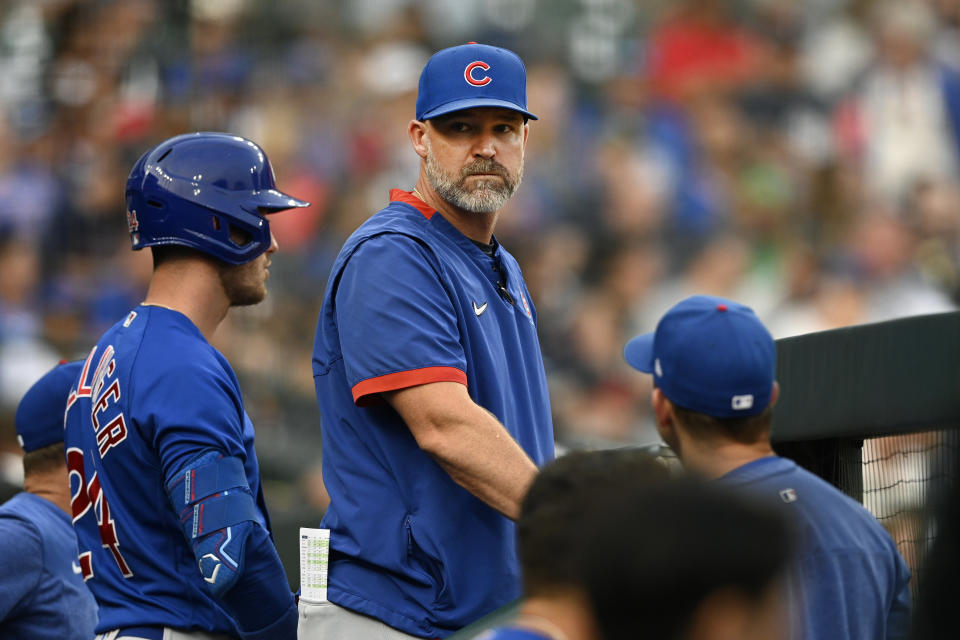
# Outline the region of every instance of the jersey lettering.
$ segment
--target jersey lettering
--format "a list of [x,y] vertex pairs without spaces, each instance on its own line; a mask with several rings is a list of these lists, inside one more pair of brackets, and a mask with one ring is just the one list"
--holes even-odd
[[90,500],[94,503],[97,513],[98,526],[103,547],[109,549],[113,555],[124,577],[128,578],[134,575],[121,554],[114,521],[111,515],[109,505],[102,491],[97,473],[95,472],[93,477],[87,486],[87,490]]
[[91,382],[92,394],[93,397],[99,396],[106,378],[113,374],[115,367],[115,360],[113,359],[114,349],[112,345],[108,345],[97,366],[94,372],[93,379]]
[[100,431],[98,415],[108,408],[109,401],[111,397],[116,401],[120,399],[120,388],[118,380],[114,380],[104,393],[100,395],[96,402],[92,405],[91,418],[95,431]]
[[97,441],[100,455],[102,459],[110,449],[125,440],[127,436],[127,430],[123,414],[120,414],[101,430],[97,432]]
[[[77,488],[71,494],[71,510],[74,523],[87,514],[92,506],[97,518],[98,530],[102,546],[111,552],[123,576],[128,579],[134,575],[121,552],[114,519],[112,517],[108,501],[102,489],[98,475],[95,471],[89,483],[85,482],[84,458],[81,449],[70,447],[67,452],[68,474],[72,488],[75,476]],[[92,559],[88,551],[80,555],[81,567],[85,580],[92,576]],[[83,556],[87,556],[86,565]],[[109,426],[103,430],[110,431]]]
[[88,551],[83,553],[79,554],[78,558],[82,576],[85,582],[93,577],[92,558],[92,553]]
[[66,410],[69,410],[79,397],[89,397],[91,394],[91,387],[85,385],[88,376],[91,363],[98,347],[94,346],[85,361],[80,375],[77,388],[70,391],[67,402]]
[[72,519],[74,523],[88,511],[91,504],[90,499],[85,489],[85,485],[83,455],[80,449],[71,447],[67,451],[68,481],[73,487],[75,475],[77,479],[77,490],[71,494],[71,507]]
[[116,362],[113,356],[114,350],[111,344],[106,349],[97,366],[91,383],[92,395],[96,399],[91,406],[91,423],[96,434],[97,446],[102,459],[111,448],[125,441],[128,432],[123,414],[120,413],[112,418],[106,426],[101,428],[100,417],[111,405],[117,403],[121,397],[120,380],[114,379],[105,390],[103,389],[107,379],[115,372]]

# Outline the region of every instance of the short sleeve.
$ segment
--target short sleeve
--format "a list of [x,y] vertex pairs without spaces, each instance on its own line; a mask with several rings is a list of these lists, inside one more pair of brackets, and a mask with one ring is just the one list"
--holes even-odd
[[0,517],[0,575],[3,583],[0,589],[0,621],[4,620],[19,603],[35,592],[43,570],[43,558],[42,541],[35,529],[17,518]]
[[466,362],[455,310],[432,253],[413,238],[398,234],[384,234],[366,241],[352,255],[344,268],[335,297],[335,310],[345,368],[355,403],[362,405],[376,401],[376,394],[432,382],[451,381],[466,385]]

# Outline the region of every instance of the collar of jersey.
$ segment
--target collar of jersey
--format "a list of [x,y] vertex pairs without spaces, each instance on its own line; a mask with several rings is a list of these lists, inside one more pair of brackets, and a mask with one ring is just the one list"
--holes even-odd
[[61,520],[72,527],[72,518],[62,509],[49,500],[40,496],[29,492],[24,491],[18,494],[19,499],[33,502],[48,513],[52,517]]
[[138,305],[138,308],[146,308],[146,312],[163,314],[166,313],[172,314],[181,318],[183,323],[184,321],[204,342],[208,342],[200,330],[188,316],[182,312],[166,306],[152,303],[142,302]]
[[791,471],[797,466],[792,460],[773,455],[754,460],[732,470],[717,480],[722,483],[732,485],[739,485],[753,482],[760,479]]
[[421,213],[427,220],[431,220],[437,212],[418,197],[411,192],[406,191],[399,189],[391,189],[390,194],[390,202],[402,202],[411,206]]
[[[390,189],[390,201],[402,203],[412,207],[418,211],[429,221],[441,229],[440,230],[481,264],[486,265],[490,260],[500,258],[502,247],[498,241],[494,257],[487,256],[475,243],[465,236],[441,215],[435,217],[436,211],[411,192],[398,189]],[[490,276],[491,281],[496,282],[498,278]]]

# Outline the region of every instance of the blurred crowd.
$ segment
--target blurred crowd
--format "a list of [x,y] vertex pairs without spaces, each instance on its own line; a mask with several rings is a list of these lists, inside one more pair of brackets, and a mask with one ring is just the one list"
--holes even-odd
[[531,125],[523,184],[498,223],[497,236],[523,266],[537,309],[559,443],[566,447],[653,442],[648,390],[621,360],[627,338],[651,329],[665,310],[692,292],[725,296],[751,305],[777,337],[952,308],[960,301],[960,0],[474,0],[7,0],[0,5],[0,391],[4,451],[18,453],[9,416],[24,391],[58,359],[82,357],[100,334],[142,299],[151,269],[150,252],[131,252],[123,214],[123,186],[129,168],[143,151],[168,136],[195,130],[229,131],[252,138],[268,150],[282,190],[314,203],[309,209],[275,216],[271,223],[279,242],[266,303],[229,316],[215,343],[237,369],[258,434],[258,448],[274,511],[322,510],[326,499],[318,478],[320,416],[315,404],[310,363],[315,322],[331,262],[347,234],[386,203],[390,187],[412,188],[418,165],[406,136],[421,65],[438,48],[473,40],[517,50],[529,68],[529,108],[541,118]]

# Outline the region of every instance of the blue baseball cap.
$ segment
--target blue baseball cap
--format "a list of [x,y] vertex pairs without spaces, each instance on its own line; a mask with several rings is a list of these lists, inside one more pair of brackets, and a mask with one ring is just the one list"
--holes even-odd
[[64,440],[64,414],[70,388],[79,376],[83,364],[82,360],[60,364],[40,378],[25,394],[18,405],[15,416],[15,426],[19,443],[25,452],[30,452]]
[[640,371],[653,374],[657,385],[669,400],[680,407],[719,418],[747,417],[761,414],[770,403],[775,380],[776,350],[774,341],[769,332],[749,307],[723,298],[699,295],[687,298],[672,307],[658,322],[655,332],[638,336],[626,343],[624,357],[628,364]]
[[500,107],[520,112],[528,118],[536,120],[536,116],[526,110],[526,69],[519,56],[508,50],[488,45],[471,43],[441,50],[430,58],[420,75],[415,119],[422,121],[452,112],[475,107]]

